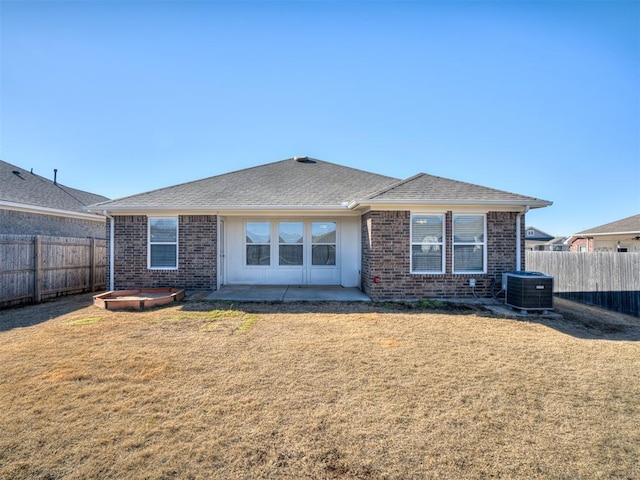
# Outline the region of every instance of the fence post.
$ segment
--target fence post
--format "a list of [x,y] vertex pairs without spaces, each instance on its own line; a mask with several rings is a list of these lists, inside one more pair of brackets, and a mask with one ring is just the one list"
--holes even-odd
[[90,268],[89,277],[90,283],[89,288],[91,292],[95,292],[95,284],[96,262],[96,247],[95,238],[90,238]]
[[38,304],[41,300],[42,294],[42,240],[40,236],[35,236],[34,239],[34,302]]

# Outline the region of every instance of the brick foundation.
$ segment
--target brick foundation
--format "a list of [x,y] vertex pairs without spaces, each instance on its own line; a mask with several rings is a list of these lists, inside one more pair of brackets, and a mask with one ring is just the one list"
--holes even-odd
[[[447,212],[445,220],[446,224],[446,265],[444,274],[410,274],[410,221],[411,213],[407,211],[371,211],[362,216],[362,262],[361,266],[362,290],[374,300],[416,300],[424,298],[456,298],[473,297],[473,292],[469,285],[469,278],[476,278],[475,294],[480,297],[491,297],[493,281],[500,282],[502,272],[514,270],[516,261],[516,212],[488,212],[487,217],[487,274],[452,274],[452,212]],[[524,215],[521,221],[521,251],[524,252]]]

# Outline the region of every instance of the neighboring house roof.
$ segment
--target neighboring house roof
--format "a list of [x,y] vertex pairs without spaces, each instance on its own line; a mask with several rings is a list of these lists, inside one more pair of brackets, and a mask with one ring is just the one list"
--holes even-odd
[[93,210],[104,209],[110,211],[144,209],[194,209],[309,208],[348,209],[359,205],[404,203],[417,204],[499,204],[528,205],[535,207],[551,205],[547,201],[424,174],[419,174],[406,180],[399,179],[305,157],[295,157],[284,160],[110,201],[91,206]]
[[559,247],[563,250],[568,247],[565,243],[566,237],[554,237],[549,240],[545,241],[536,240],[532,240],[526,239],[525,242],[526,248],[532,250],[540,250],[540,247],[543,247],[542,250],[559,250],[555,247]]
[[[551,235],[535,227],[531,226],[527,226],[525,229],[526,233],[526,241],[544,241],[544,242],[554,239],[553,235]],[[529,232],[533,232],[533,235],[529,235]]]
[[589,236],[613,234],[628,234],[626,233],[640,234],[640,214],[638,214],[619,220],[596,227],[585,230],[572,235],[572,237],[577,236]]
[[91,204],[108,200],[107,197],[68,187],[6,162],[0,160],[0,208],[15,209],[26,209],[46,213],[73,213],[74,215],[87,216],[85,207]]
[[567,238],[568,237],[555,237],[544,244],[549,245],[559,245],[564,244],[564,243]]
[[555,237],[550,240],[546,242],[542,243],[543,245],[550,246],[562,245],[565,244],[565,239],[566,241],[567,237]]

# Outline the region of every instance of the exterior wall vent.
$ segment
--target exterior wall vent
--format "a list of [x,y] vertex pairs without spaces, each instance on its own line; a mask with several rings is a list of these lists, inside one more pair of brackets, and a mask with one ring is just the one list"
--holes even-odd
[[316,161],[309,158],[310,157],[304,156],[295,156],[294,159],[295,160],[300,163],[314,164]]

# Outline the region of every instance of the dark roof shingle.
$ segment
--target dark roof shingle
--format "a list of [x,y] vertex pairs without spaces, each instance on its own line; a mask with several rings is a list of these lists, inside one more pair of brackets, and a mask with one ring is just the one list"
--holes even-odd
[[436,176],[421,173],[390,186],[367,197],[367,199],[379,203],[387,201],[394,202],[406,201],[427,204],[455,204],[486,203],[529,204],[539,206],[546,206],[551,202],[535,198],[482,186]]
[[94,209],[120,210],[151,209],[210,209],[271,207],[278,208],[314,208],[345,207],[349,205],[374,203],[455,204],[465,205],[476,204],[497,204],[547,206],[550,202],[534,198],[425,174],[420,174],[405,180],[395,178],[314,159],[301,162],[293,158],[287,159],[139,194],[94,205]]
[[271,206],[279,207],[294,206],[317,206],[324,207],[339,206],[343,203],[397,181],[398,179],[314,159],[309,162],[299,162],[294,158],[284,160],[215,176],[106,202],[100,205],[109,208],[201,208],[250,207]]
[[640,233],[640,214],[638,214],[599,226],[580,232],[576,235],[600,234],[621,233]]
[[82,212],[86,213],[85,206],[104,201],[109,199],[103,196],[65,186],[59,183],[54,184],[52,180],[45,178],[16,166],[0,160],[0,201],[32,206],[49,208],[74,212]]

